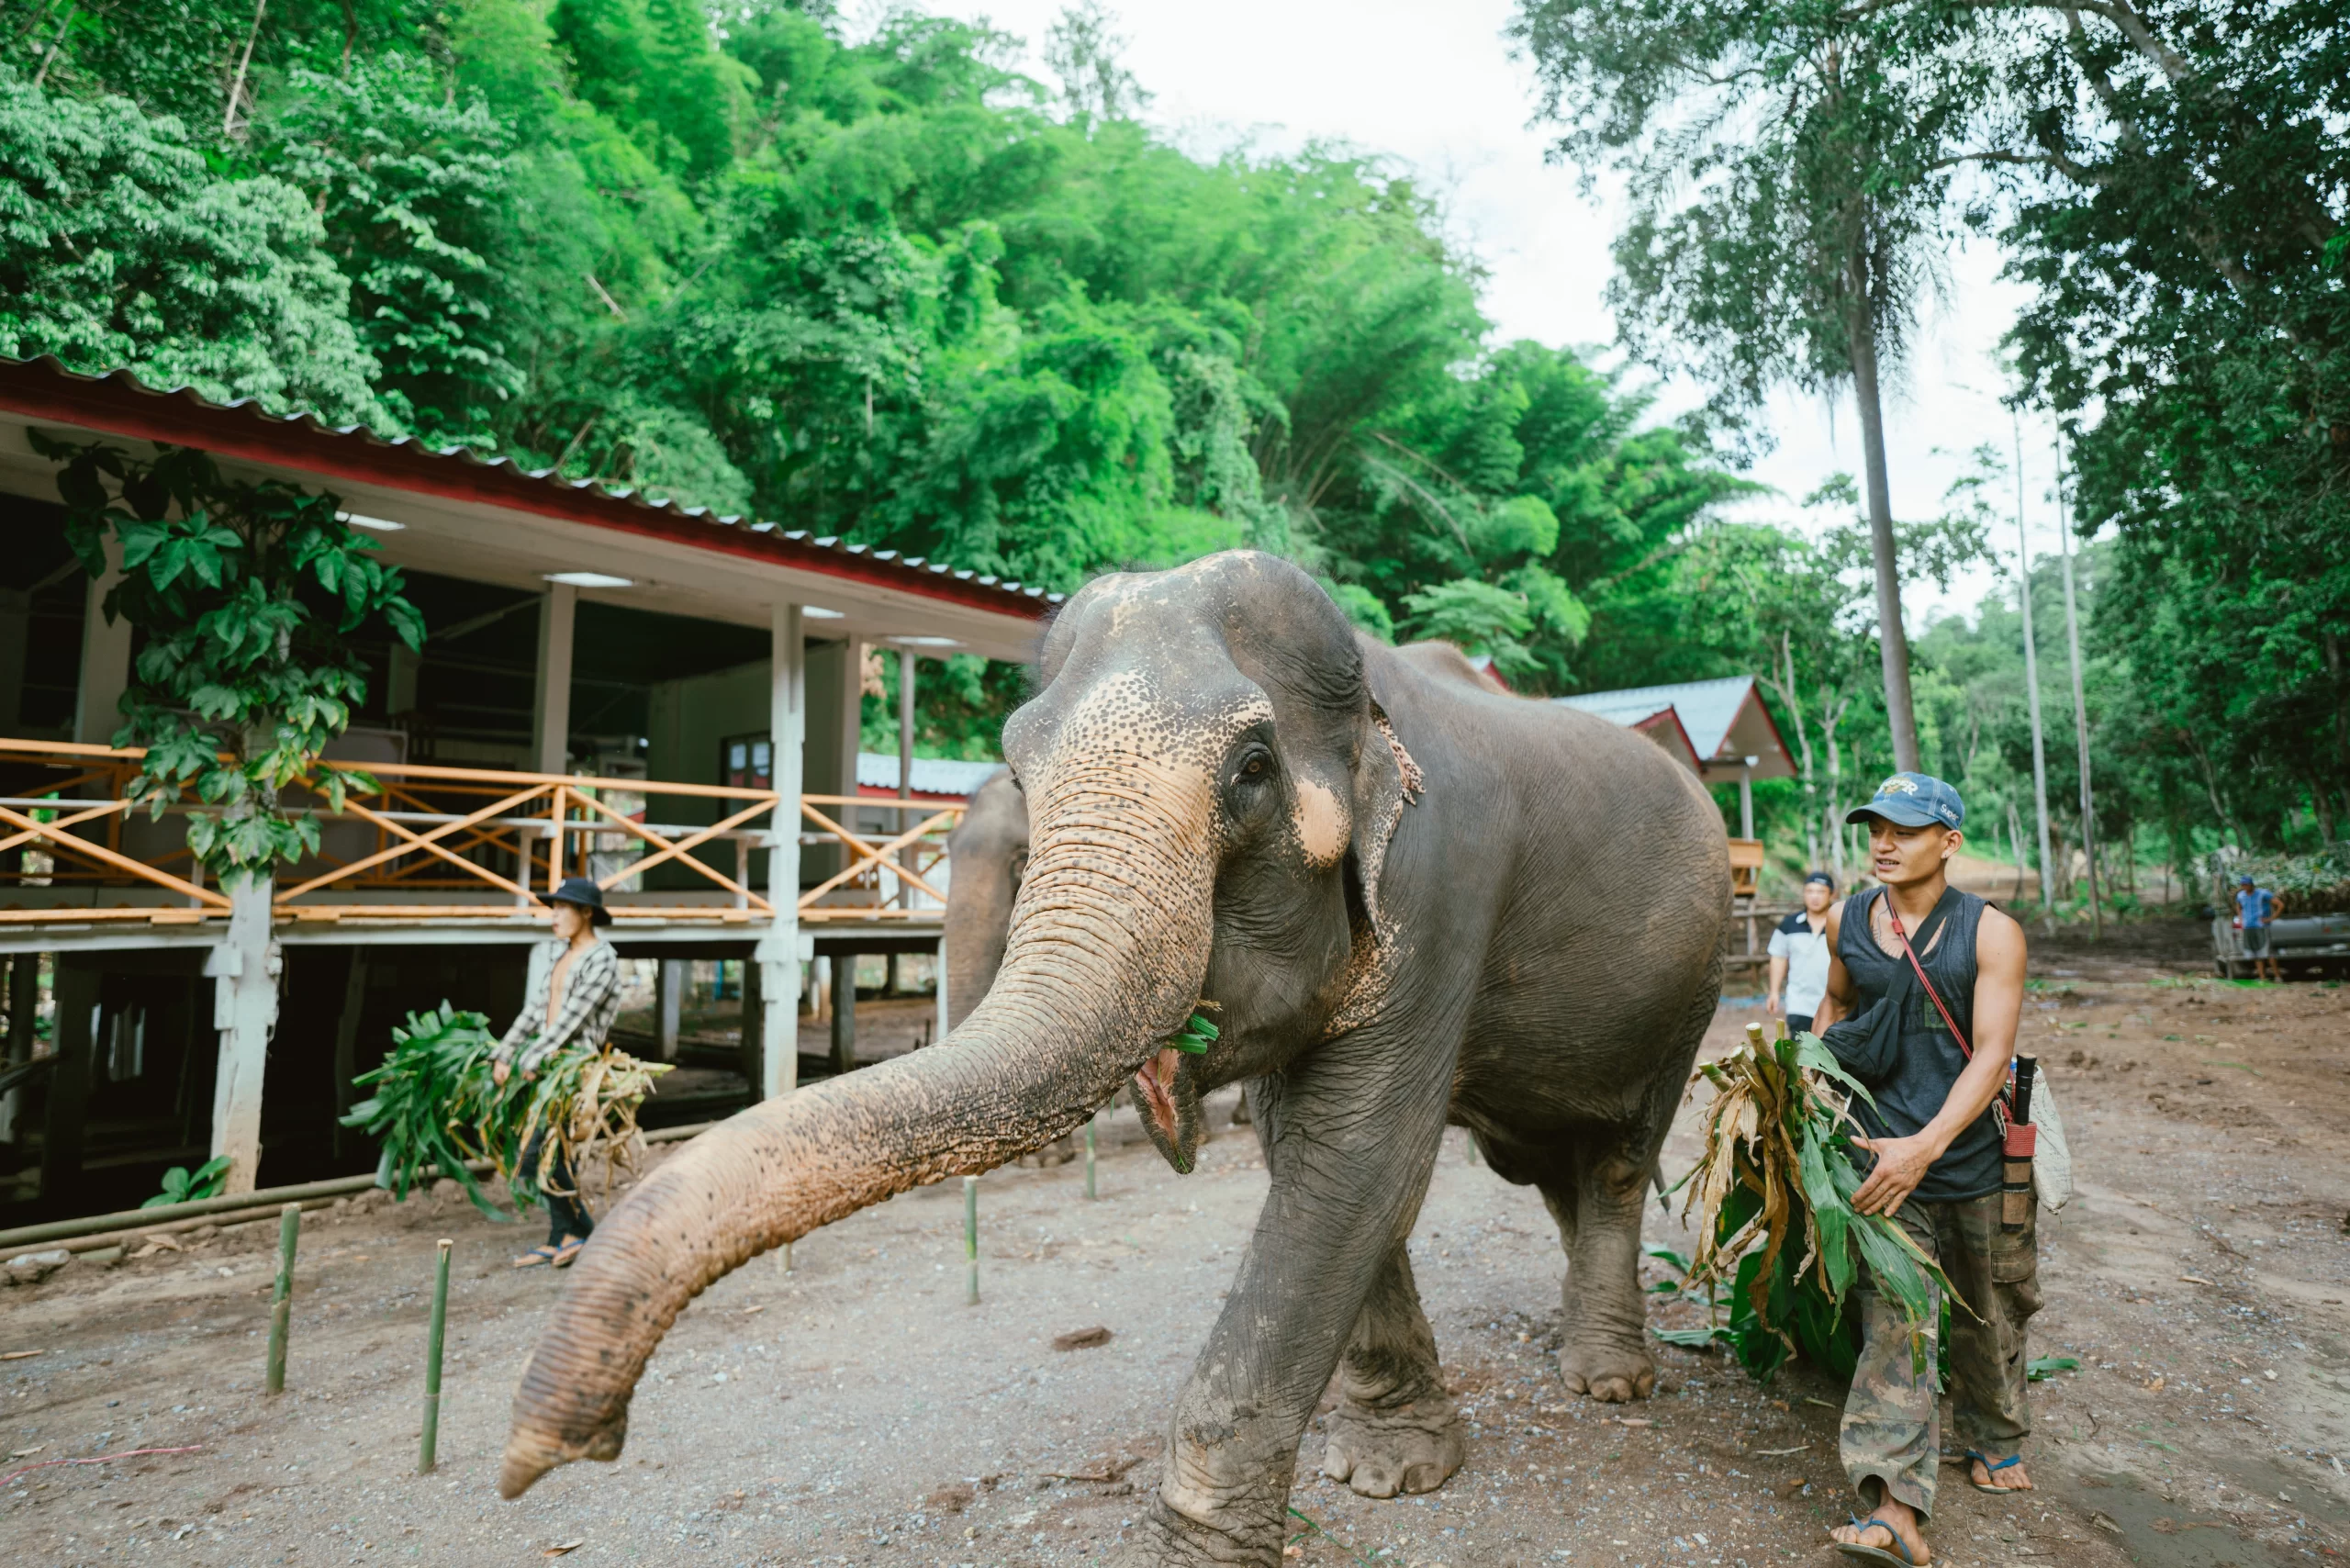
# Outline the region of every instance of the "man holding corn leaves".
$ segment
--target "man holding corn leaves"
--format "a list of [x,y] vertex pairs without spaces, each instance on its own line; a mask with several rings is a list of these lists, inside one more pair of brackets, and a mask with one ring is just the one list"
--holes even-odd
[[[1942,1270],[1969,1309],[1951,1313],[1949,1356],[1954,1425],[1978,1492],[2030,1491],[2019,1450],[2029,1430],[2024,1325],[2040,1305],[2033,1225],[2002,1227],[2002,1126],[1997,1106],[2008,1083],[2024,991],[2027,943],[2017,921],[1947,883],[1947,864],[1963,841],[1964,802],[1948,782],[1918,773],[1893,775],[1845,820],[1867,825],[1877,889],[1851,897],[1829,915],[1830,978],[1814,1026],[1830,1050],[1874,1098],[1852,1106],[1868,1135],[1851,1141],[1874,1158],[1852,1207],[1892,1218]],[[1861,1306],[1863,1346],[1842,1417],[1840,1445],[1846,1473],[1871,1513],[1831,1532],[1842,1554],[1867,1562],[1922,1565],[1931,1559],[1919,1528],[1932,1510],[1941,1445],[1933,1345],[1916,1355],[1910,1327],[1864,1276]]]
[[[605,1043],[619,1011],[619,970],[616,951],[597,934],[611,922],[599,886],[588,878],[565,879],[551,898],[554,935],[532,964],[536,977],[522,1011],[492,1053],[494,1082],[502,1088],[516,1070],[528,1080],[559,1052],[575,1046],[595,1050]],[[549,1241],[514,1259],[514,1267],[569,1266],[593,1230],[593,1221],[580,1197],[565,1145],[567,1105],[538,1118],[529,1131],[517,1166],[545,1197],[550,1214]]]

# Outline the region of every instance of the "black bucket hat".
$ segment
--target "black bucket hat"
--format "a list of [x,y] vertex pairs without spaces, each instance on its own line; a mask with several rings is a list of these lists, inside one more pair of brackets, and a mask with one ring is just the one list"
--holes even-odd
[[593,879],[574,877],[565,879],[550,897],[551,902],[567,903],[588,910],[590,913],[592,925],[599,927],[612,924],[612,916],[605,906],[601,888]]

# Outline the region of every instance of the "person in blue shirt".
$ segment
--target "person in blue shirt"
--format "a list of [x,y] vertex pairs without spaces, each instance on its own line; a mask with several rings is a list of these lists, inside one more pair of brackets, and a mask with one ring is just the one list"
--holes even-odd
[[2271,949],[2269,938],[2277,902],[2273,892],[2259,887],[2252,876],[2242,876],[2235,897],[2241,945],[2245,954],[2253,960],[2254,978],[2259,980],[2264,963],[2269,971],[2267,978],[2282,983],[2281,966]]

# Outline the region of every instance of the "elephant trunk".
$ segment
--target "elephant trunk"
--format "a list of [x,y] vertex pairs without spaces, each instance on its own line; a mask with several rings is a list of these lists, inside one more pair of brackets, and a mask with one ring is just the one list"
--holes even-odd
[[1089,765],[1035,812],[1034,849],[1001,975],[984,1001],[941,1045],[752,1107],[689,1144],[619,1204],[582,1253],[516,1394],[499,1490],[514,1498],[551,1468],[578,1458],[618,1458],[633,1388],[662,1337],[692,1297],[757,1254],[911,1188],[998,1167],[1079,1126],[1182,1024],[1208,963],[1212,873],[1203,776],[1128,760],[1113,774]]

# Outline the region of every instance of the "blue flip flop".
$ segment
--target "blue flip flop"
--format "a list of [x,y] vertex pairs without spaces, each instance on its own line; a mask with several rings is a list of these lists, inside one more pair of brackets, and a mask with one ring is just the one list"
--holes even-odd
[[1849,1524],[1863,1530],[1871,1526],[1886,1529],[1892,1539],[1893,1551],[1857,1542],[1833,1542],[1837,1550],[1845,1556],[1865,1562],[1898,1565],[1902,1568],[1916,1568],[1915,1561],[1902,1542],[1898,1532],[1889,1522],[1873,1515],[1866,1521],[1854,1515],[1849,1518]]
[[[2020,1452],[2000,1462],[1993,1462],[1981,1450],[1966,1450],[1965,1458],[1971,1462],[1980,1462],[1988,1474],[2020,1464],[2021,1459]],[[2018,1494],[2023,1489],[2002,1487],[1975,1481],[1970,1471],[1969,1483],[1976,1492],[1996,1495],[2010,1495]]]

